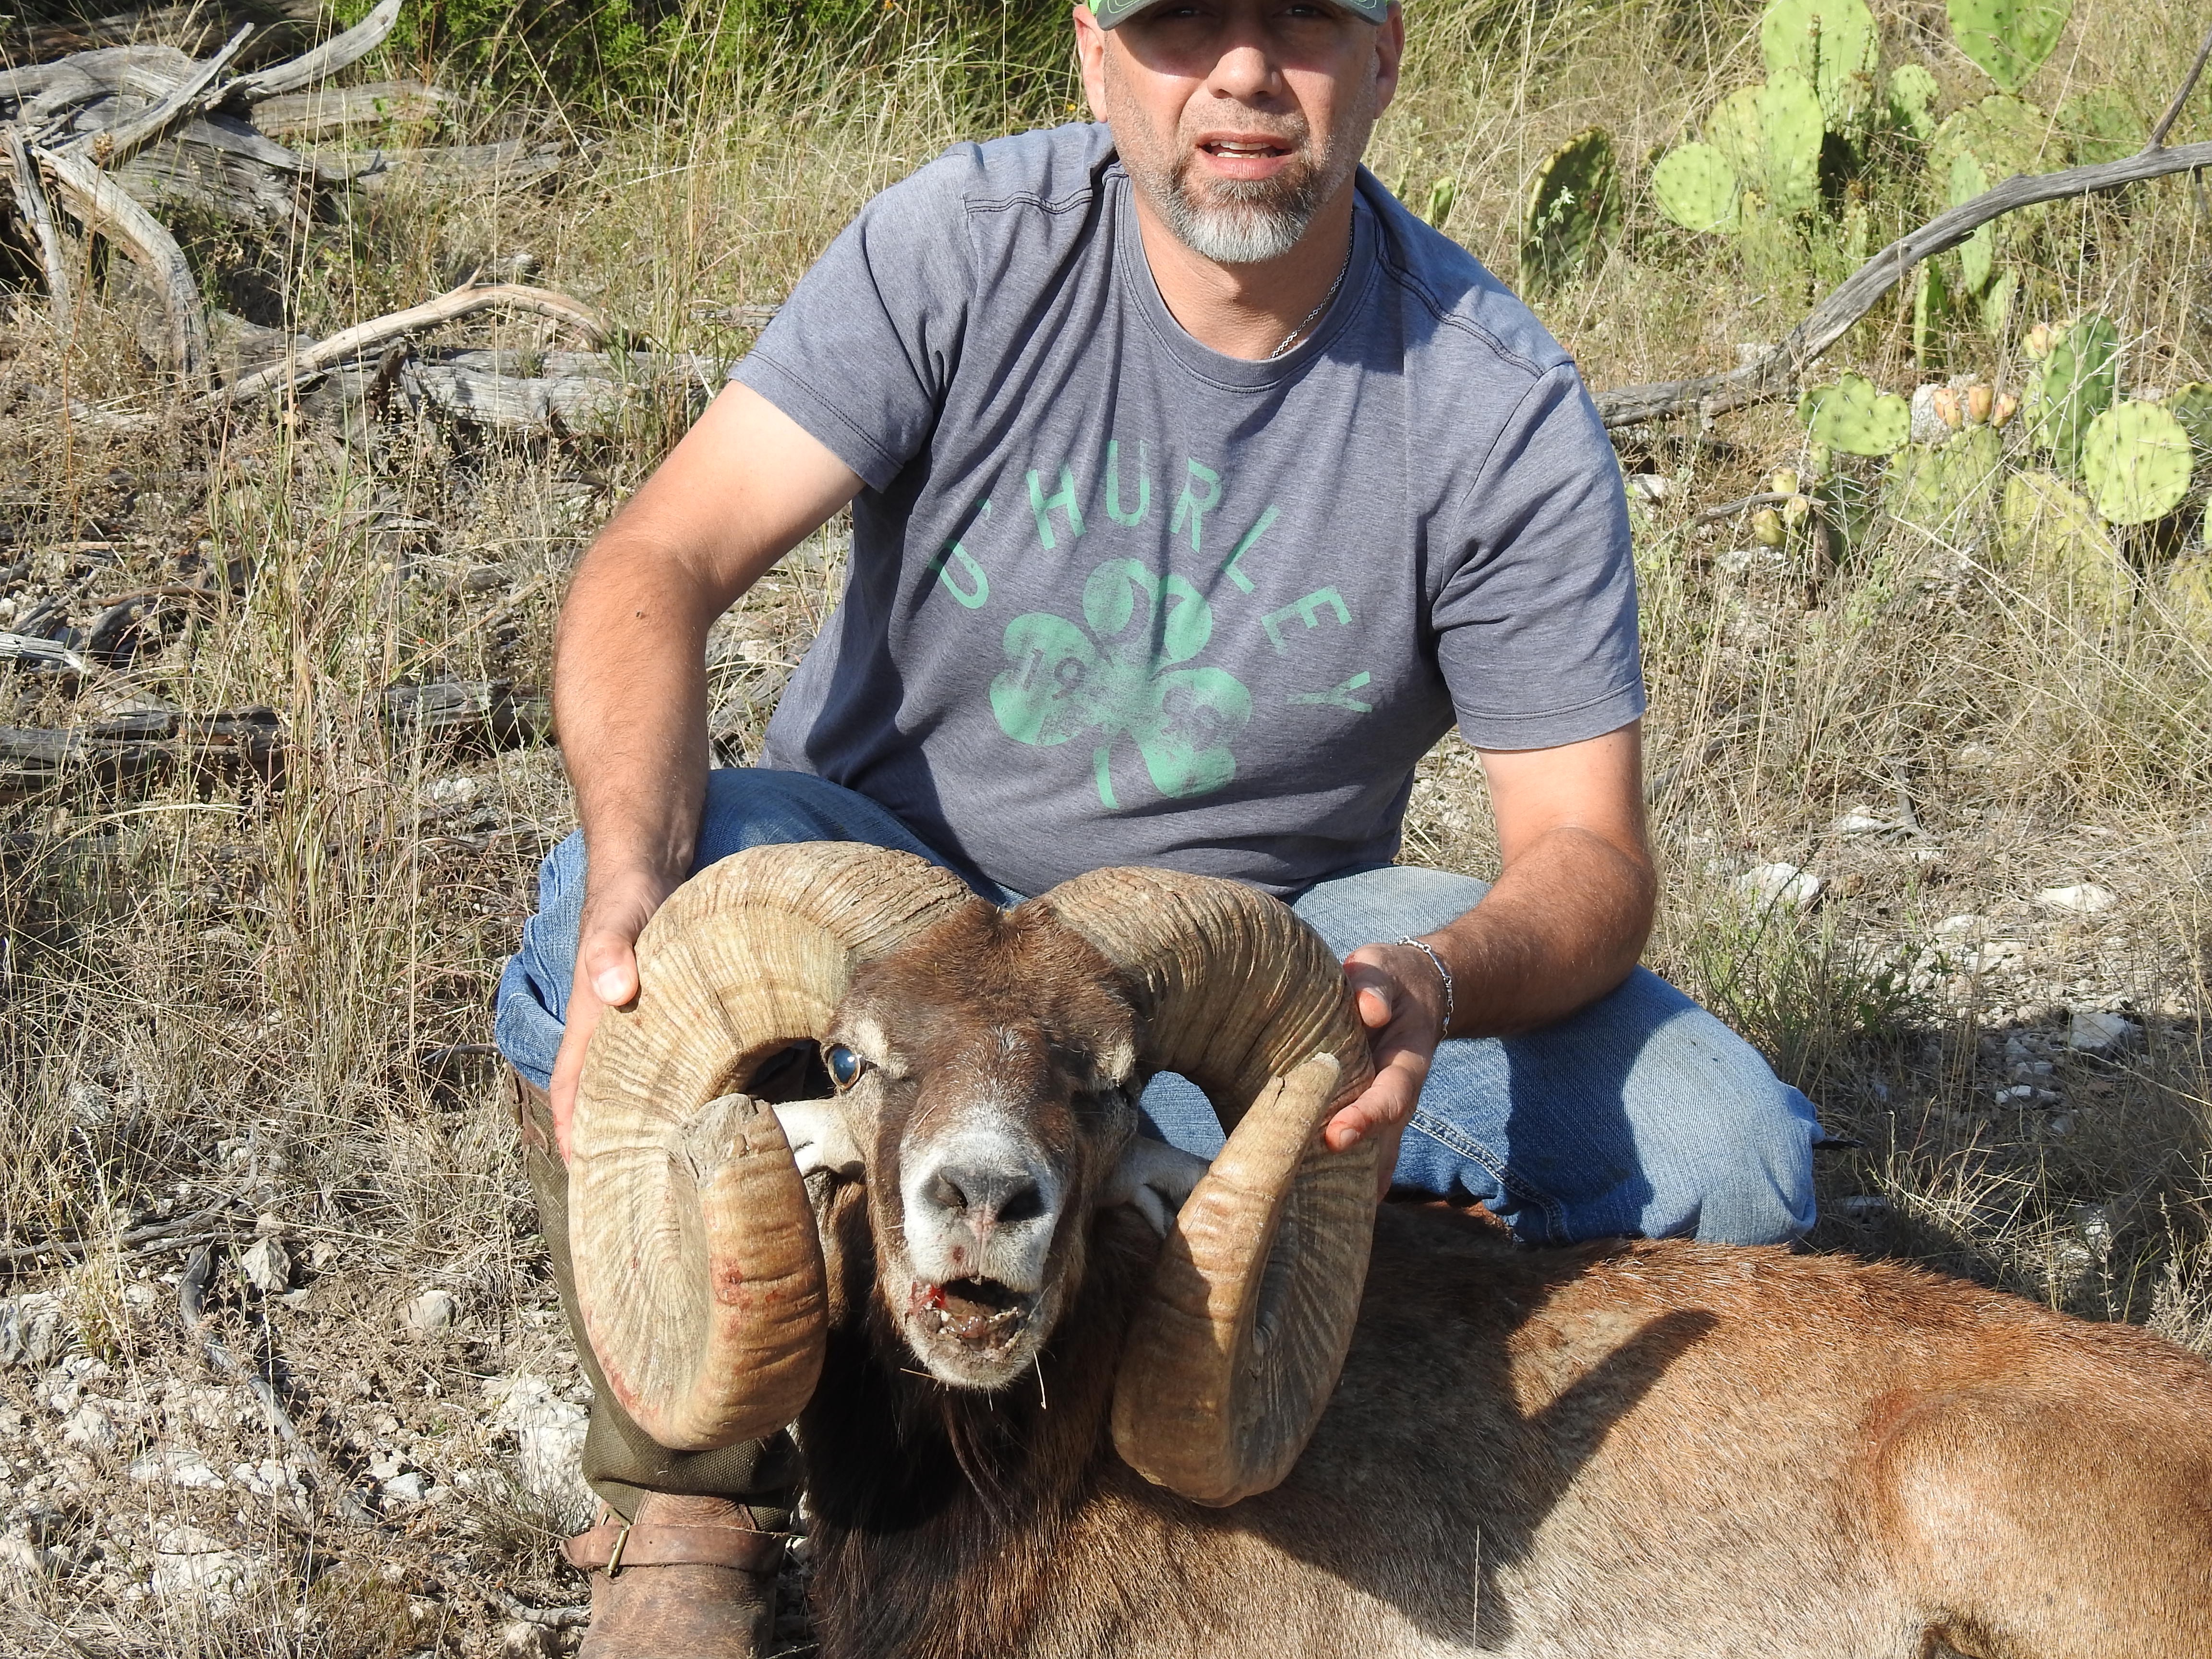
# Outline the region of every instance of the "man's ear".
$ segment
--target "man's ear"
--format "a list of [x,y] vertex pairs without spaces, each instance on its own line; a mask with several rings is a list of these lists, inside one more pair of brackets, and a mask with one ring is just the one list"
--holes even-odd
[[1100,27],[1088,3],[1077,0],[1072,9],[1082,81],[1092,118],[1102,123],[1107,119],[1105,76],[1105,56],[1108,50],[1107,31]]
[[1377,27],[1376,45],[1378,55],[1376,112],[1378,116],[1389,106],[1398,86],[1405,47],[1405,26],[1402,4],[1393,3],[1384,21]]

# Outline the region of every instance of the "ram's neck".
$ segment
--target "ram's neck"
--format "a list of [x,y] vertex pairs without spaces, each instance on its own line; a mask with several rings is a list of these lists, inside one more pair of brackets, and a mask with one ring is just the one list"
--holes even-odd
[[1132,1296],[1148,1270],[1151,1241],[1127,1230],[1128,1212],[1115,1212],[1096,1225],[1085,1282],[1030,1378],[992,1395],[946,1389],[925,1376],[868,1302],[848,1301],[848,1316],[832,1329],[823,1376],[799,1426],[808,1468],[808,1507],[816,1564],[813,1597],[823,1658],[893,1652],[930,1659],[1007,1652],[1047,1595],[1056,1541],[1095,1489],[1101,1461],[1113,1457],[1109,1423],[1113,1383]]

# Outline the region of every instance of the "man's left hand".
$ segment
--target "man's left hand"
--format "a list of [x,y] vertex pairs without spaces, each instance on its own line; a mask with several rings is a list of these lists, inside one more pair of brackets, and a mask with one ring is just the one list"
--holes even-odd
[[1325,1142],[1332,1150],[1346,1151],[1365,1140],[1376,1146],[1378,1196],[1388,1194],[1403,1131],[1413,1114],[1442,1033],[1443,988],[1435,968],[1425,953],[1409,945],[1377,944],[1361,947],[1345,959],[1344,970],[1360,1018],[1369,1033],[1376,1075],[1365,1091],[1335,1114],[1323,1130]]

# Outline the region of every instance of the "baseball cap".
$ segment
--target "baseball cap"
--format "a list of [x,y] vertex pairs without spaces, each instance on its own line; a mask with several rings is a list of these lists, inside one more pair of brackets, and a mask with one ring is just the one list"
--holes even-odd
[[[1101,27],[1111,28],[1158,2],[1155,0],[1085,0]],[[1332,3],[1374,22],[1380,23],[1387,17],[1392,0],[1331,0]]]

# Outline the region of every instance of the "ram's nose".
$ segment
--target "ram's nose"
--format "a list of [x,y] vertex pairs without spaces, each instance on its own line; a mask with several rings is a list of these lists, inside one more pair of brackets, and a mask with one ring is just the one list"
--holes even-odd
[[1042,1284],[1044,1262],[1060,1208],[1060,1184],[1039,1149],[1008,1136],[966,1137],[919,1161],[906,1182],[907,1238],[917,1267],[936,1279],[988,1278],[1023,1291]]

